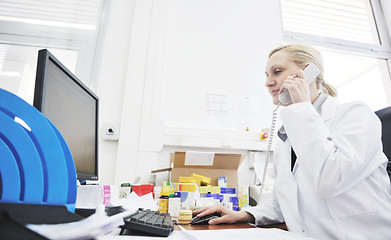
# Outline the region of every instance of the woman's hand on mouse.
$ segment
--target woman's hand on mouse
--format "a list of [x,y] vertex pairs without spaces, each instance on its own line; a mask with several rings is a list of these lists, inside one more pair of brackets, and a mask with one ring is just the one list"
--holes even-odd
[[240,222],[250,222],[254,220],[253,216],[250,214],[244,211],[234,211],[230,209],[224,207],[220,205],[215,205],[211,206],[207,206],[197,210],[193,211],[193,214],[197,214],[197,217],[203,217],[203,216],[211,214],[215,212],[219,212],[221,213],[221,217],[210,220],[208,223],[209,224],[233,223]]

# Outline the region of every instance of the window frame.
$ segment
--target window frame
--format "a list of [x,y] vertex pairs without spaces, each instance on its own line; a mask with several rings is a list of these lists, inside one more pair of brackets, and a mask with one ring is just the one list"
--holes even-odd
[[0,34],[0,44],[9,45],[16,45],[30,47],[59,49],[77,51],[78,55],[75,65],[74,73],[79,76],[82,81],[89,87],[93,85],[93,68],[95,64],[97,54],[97,46],[98,42],[101,37],[101,28],[103,23],[105,2],[106,1],[102,0],[99,11],[95,29],[88,29],[73,27],[65,27],[45,25],[34,23],[0,20],[0,24],[2,27]]
[[[297,32],[287,31],[286,32],[282,26],[283,36],[283,40],[286,42],[294,42],[312,45],[354,55],[360,55],[385,60],[387,69],[382,70],[382,75],[388,75],[388,78],[383,78],[384,87],[387,92],[391,92],[391,44],[386,22],[381,6],[380,0],[368,0],[370,8],[371,7],[373,16],[379,39],[380,44],[371,44],[340,39],[316,35],[306,34]],[[391,96],[387,96],[387,104],[391,106]],[[282,4],[281,6],[281,13],[282,11]]]

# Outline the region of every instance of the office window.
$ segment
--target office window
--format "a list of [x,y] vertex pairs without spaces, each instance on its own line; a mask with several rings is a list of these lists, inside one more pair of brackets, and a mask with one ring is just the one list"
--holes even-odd
[[390,105],[391,82],[387,63],[390,58],[391,50],[387,31],[379,0],[348,0],[344,1],[330,0],[281,0],[281,6],[284,35],[284,42],[296,42],[309,44],[319,49],[324,57],[325,67],[325,79],[339,90],[339,99],[344,102],[356,100],[361,100],[365,102],[374,110],[380,109]]
[[36,0],[24,0],[0,1],[0,87],[12,92],[25,99],[27,102],[32,103],[33,97],[36,67],[37,57],[39,49],[47,48],[88,86],[90,85],[92,68],[94,60],[96,44],[101,18],[103,6],[103,0],[48,0],[44,1]]

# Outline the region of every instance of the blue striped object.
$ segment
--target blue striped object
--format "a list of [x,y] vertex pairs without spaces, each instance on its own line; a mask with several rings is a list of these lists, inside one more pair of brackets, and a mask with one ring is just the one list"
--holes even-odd
[[65,141],[55,126],[43,115],[39,111],[17,96],[0,88],[0,202],[34,204],[65,205],[69,211],[74,212],[76,199],[76,171],[72,156],[68,147]]

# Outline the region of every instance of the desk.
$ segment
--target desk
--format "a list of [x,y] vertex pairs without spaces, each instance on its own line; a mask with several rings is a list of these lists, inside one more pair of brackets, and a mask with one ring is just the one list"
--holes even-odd
[[101,240],[151,240],[155,239],[180,240],[188,240],[192,239],[201,240],[221,240],[253,239],[257,238],[265,240],[285,239],[286,240],[314,240],[314,239],[301,236],[301,235],[283,230],[286,229],[285,224],[278,224],[258,227],[245,223],[240,223],[236,224],[206,225],[180,225],[193,236],[188,237],[186,233],[182,233],[178,226],[175,226],[175,230],[166,238],[143,235],[124,235],[118,236],[119,231],[115,231],[112,233],[101,238]]
[[[235,224],[230,224],[210,225],[180,225],[187,230],[213,230],[230,229],[234,229],[253,228],[258,228],[253,225],[246,223],[239,223]],[[281,223],[277,224],[267,225],[260,227],[263,228],[277,228],[283,230],[287,230],[287,228],[285,224],[284,223]],[[176,225],[174,226],[175,230],[180,230],[180,228]]]

